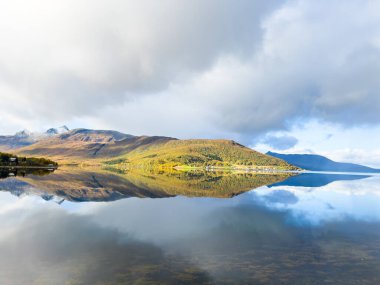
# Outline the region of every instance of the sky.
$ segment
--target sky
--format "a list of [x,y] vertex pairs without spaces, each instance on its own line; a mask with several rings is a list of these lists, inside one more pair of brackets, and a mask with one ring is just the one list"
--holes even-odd
[[380,167],[380,1],[360,0],[332,1],[292,0],[288,1],[270,0],[263,1],[255,0],[74,0],[57,1],[47,0],[0,0],[0,134],[11,134],[23,129],[38,131],[61,125],[77,128],[112,129],[136,135],[162,135],[183,138],[222,138],[233,139],[261,151],[300,152],[324,154],[332,158]]

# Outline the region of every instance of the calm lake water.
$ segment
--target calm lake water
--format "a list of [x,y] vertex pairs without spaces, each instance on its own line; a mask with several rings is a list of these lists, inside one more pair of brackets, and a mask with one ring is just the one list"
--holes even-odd
[[63,169],[50,174],[46,173],[1,172],[0,187],[0,284],[100,284],[295,284],[380,284],[380,175],[359,175],[306,173],[298,176],[257,174],[205,173],[114,173],[103,170]]

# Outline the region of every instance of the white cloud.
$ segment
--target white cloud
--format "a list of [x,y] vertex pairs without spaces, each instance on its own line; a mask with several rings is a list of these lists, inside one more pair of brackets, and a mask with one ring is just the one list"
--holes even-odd
[[1,131],[7,131],[25,123],[36,126],[60,123],[80,122],[93,127],[103,126],[131,133],[160,134],[176,136],[227,137],[249,142],[253,137],[273,131],[291,129],[294,124],[315,118],[349,127],[360,125],[377,125],[380,121],[380,84],[377,78],[380,73],[380,3],[373,1],[348,0],[343,5],[338,1],[291,0],[283,3],[276,1],[168,1],[77,1],[17,0],[0,3],[0,97]]
[[355,148],[343,148],[338,150],[330,151],[324,151],[320,153],[334,160],[341,162],[347,162],[356,163],[380,169],[380,148],[368,150],[369,149]]
[[274,135],[268,135],[263,138],[262,143],[266,144],[274,149],[281,150],[286,150],[292,148],[298,143],[298,139],[295,137],[287,135],[278,136]]
[[[164,90],[173,82],[186,81],[197,73],[208,69],[220,55],[232,53],[242,58],[250,53],[261,34],[259,23],[263,13],[269,9],[274,1],[263,3],[259,1],[190,1],[134,1],[53,1],[41,0],[27,1],[18,0],[10,2],[3,2],[0,11],[0,29],[1,41],[0,64],[1,86],[9,86],[16,92],[18,97],[31,108],[36,116],[59,118],[64,117],[69,118],[74,115],[93,114],[103,106],[116,105],[147,92],[153,93]],[[9,93],[2,93],[1,99],[5,100],[9,97]]]
[[[259,188],[254,191],[248,193],[249,195],[261,197],[270,209],[289,210],[292,214],[300,220],[304,220],[312,224],[321,224],[325,222],[342,221],[351,218],[364,221],[380,221],[380,214],[377,205],[380,200],[380,192],[378,186],[380,176],[376,175],[369,178],[345,181],[337,181],[318,188],[308,187],[276,186],[269,189],[265,187]],[[267,198],[276,193],[280,191],[288,192],[288,196],[294,195],[297,199],[297,203],[279,203]]]

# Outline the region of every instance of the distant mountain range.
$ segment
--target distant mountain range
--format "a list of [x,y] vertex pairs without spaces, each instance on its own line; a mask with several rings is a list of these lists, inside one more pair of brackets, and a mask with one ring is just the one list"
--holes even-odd
[[24,130],[10,136],[0,136],[0,152],[10,152],[27,156],[41,156],[50,158],[61,163],[102,163],[124,169],[131,166],[171,168],[176,167],[198,166],[225,167],[247,167],[257,169],[276,169],[295,170],[299,168],[313,171],[356,172],[380,173],[380,170],[356,164],[336,162],[320,155],[304,154],[283,154],[272,152],[260,153],[230,140],[214,140],[198,139],[180,140],[175,138],[159,136],[135,136],[111,130],[69,129],[66,125],[56,128],[51,128],[42,133],[35,133]]
[[40,133],[35,133],[25,130],[20,131],[13,135],[5,136],[0,136],[0,147],[1,151],[11,151],[11,150],[31,145],[43,139],[54,136],[59,134],[63,134],[70,131],[67,126],[60,126],[62,127],[48,129],[46,132]]
[[110,167],[116,167],[120,169],[125,169],[133,167],[146,168],[203,167],[219,168],[232,167],[252,168],[263,170],[281,169],[286,170],[292,170],[299,169],[282,160],[253,150],[231,140],[216,140],[198,139],[180,140],[175,138],[159,136],[135,136],[110,130],[102,130],[80,129],[69,130],[65,125],[59,128],[52,128],[43,133],[33,133],[26,131],[19,132],[12,136],[0,136],[0,152],[11,152],[22,156],[47,157],[61,164],[106,164]]
[[376,169],[361,165],[357,164],[349,163],[336,162],[326,157],[320,155],[308,154],[283,154],[272,152],[267,152],[266,154],[283,160],[291,164],[306,170],[315,171],[320,171],[343,172],[353,172],[376,173],[380,173],[380,169]]

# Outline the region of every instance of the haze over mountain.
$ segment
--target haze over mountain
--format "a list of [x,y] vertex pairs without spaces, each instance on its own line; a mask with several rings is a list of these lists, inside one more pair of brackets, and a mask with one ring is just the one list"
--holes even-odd
[[36,133],[25,129],[21,131],[17,132],[13,135],[3,136],[5,135],[0,135],[0,151],[8,151],[33,144],[45,138],[54,136],[59,134],[63,134],[70,131],[66,125],[56,128],[51,128],[42,133]]
[[325,157],[320,155],[310,154],[283,154],[272,152],[267,152],[267,155],[273,156],[283,160],[291,164],[299,167],[303,169],[314,171],[321,171],[344,172],[357,172],[376,173],[380,173],[380,169],[376,169],[361,165],[357,164],[349,163],[336,162]]
[[45,133],[45,135],[49,136],[58,135],[56,134],[61,134],[65,133],[69,131],[69,129],[66,125],[62,126],[58,128],[52,128],[48,129]]

